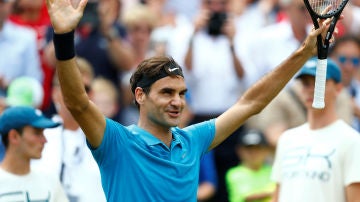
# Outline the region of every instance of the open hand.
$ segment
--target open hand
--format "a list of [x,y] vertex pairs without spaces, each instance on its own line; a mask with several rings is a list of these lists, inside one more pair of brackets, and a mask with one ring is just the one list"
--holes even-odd
[[79,0],[81,1],[75,0],[46,0],[46,4],[47,8],[51,21],[55,33],[60,34],[69,32],[75,29],[77,26],[80,20],[83,15],[84,9],[86,5],[88,0]]

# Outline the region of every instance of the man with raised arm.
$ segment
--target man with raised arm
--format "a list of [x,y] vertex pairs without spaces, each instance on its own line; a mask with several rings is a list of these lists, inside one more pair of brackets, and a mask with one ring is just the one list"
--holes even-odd
[[329,24],[326,20],[319,29],[311,32],[300,48],[274,70],[259,81],[246,92],[232,107],[217,118],[181,129],[177,127],[186,104],[185,97],[187,89],[181,67],[170,57],[156,57],[147,59],[140,63],[130,80],[131,86],[140,115],[137,125],[124,126],[105,117],[89,99],[86,93],[76,65],[73,33],[82,15],[87,0],[80,0],[78,4],[69,0],[47,0],[47,5],[54,30],[54,42],[57,60],[56,66],[65,104],[86,134],[88,144],[100,169],[103,188],[108,201],[196,201],[200,159],[204,154],[218,145],[251,116],[260,112],[279,92],[308,59],[316,53],[316,37],[328,29]]

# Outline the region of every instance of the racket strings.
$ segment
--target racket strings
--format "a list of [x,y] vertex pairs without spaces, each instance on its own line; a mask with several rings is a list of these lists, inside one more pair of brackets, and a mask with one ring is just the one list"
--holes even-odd
[[[319,16],[323,16],[331,14],[336,13],[338,8],[339,8],[342,1],[343,0],[310,0],[309,2],[314,12],[316,12]],[[328,7],[329,11],[325,13],[324,12],[325,8],[326,10]]]

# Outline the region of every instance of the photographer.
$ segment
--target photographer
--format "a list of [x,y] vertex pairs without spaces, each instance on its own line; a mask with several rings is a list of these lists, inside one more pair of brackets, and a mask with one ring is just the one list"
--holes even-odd
[[[191,123],[197,123],[212,118],[216,117],[222,113],[228,108],[233,105],[245,89],[245,85],[243,85],[245,72],[240,60],[235,41],[236,35],[235,25],[233,17],[229,11],[229,0],[202,0],[202,6],[194,22],[194,31],[189,44],[185,59],[187,84],[189,89],[189,105],[194,117]],[[219,183],[215,201],[226,201],[227,196],[224,178],[225,172],[231,167],[237,164],[237,156],[233,150],[235,141],[243,129],[240,128],[223,143],[215,149],[215,161],[218,175]]]

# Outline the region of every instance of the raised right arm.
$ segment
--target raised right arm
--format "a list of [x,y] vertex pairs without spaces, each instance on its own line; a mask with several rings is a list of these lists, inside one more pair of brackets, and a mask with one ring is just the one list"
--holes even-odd
[[87,3],[87,0],[81,0],[78,2],[73,2],[69,0],[46,0],[47,7],[51,20],[52,25],[54,29],[54,45],[57,58],[56,63],[56,69],[58,76],[65,105],[69,110],[84,132],[90,145],[96,148],[101,144],[105,127],[105,118],[103,115],[89,99],[85,90],[79,70],[75,59],[75,55],[71,53],[74,48],[73,34],[71,34],[75,29],[83,14],[84,9]]

